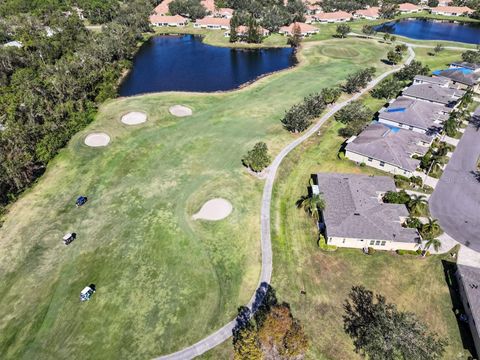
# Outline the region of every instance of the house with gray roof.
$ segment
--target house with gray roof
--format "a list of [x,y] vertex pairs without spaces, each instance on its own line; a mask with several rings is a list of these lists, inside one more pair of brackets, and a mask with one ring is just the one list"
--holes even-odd
[[450,80],[446,78],[430,77],[431,76],[416,75],[414,79],[413,84],[417,85],[422,84],[426,84],[437,85],[443,87],[449,87],[450,83]]
[[391,173],[409,177],[413,176],[421,161],[412,157],[416,155],[420,157],[426,153],[433,140],[433,137],[417,132],[388,126],[379,122],[371,124],[367,127],[358,136],[354,136],[347,140],[347,144],[345,148],[345,156],[349,159],[359,164],[363,164]]
[[478,92],[479,88],[480,77],[480,73],[476,73],[472,70],[466,69],[450,69],[446,70],[440,71],[436,74],[439,78],[443,78],[451,80],[452,86],[463,90],[467,90],[471,88],[473,91]]
[[460,298],[461,297],[465,312],[468,318],[468,322],[477,353],[480,353],[480,336],[479,338],[480,330],[480,268],[457,264],[457,269],[456,276],[459,287]]
[[372,247],[379,250],[417,250],[420,246],[420,237],[416,229],[405,228],[401,225],[409,215],[406,205],[384,203],[382,199],[384,194],[388,191],[395,191],[396,187],[392,178],[383,176],[373,176],[353,174],[321,173],[313,176],[316,187],[321,194],[325,201],[325,208],[322,213],[321,228],[326,240],[327,244],[341,247],[358,248]]
[[461,68],[473,70],[475,72],[480,72],[480,63],[459,62],[453,62],[455,63],[450,64],[450,68]]
[[460,99],[465,93],[465,91],[457,89],[451,88],[447,88],[436,85],[428,84],[419,84],[417,85],[413,84],[403,91],[403,96],[428,102],[448,106],[454,109]]
[[381,110],[378,117],[378,121],[387,125],[409,130],[429,135],[435,135],[439,133],[443,126],[443,122],[447,120],[452,109],[440,104],[431,103],[406,97],[401,96],[391,102],[388,107]]

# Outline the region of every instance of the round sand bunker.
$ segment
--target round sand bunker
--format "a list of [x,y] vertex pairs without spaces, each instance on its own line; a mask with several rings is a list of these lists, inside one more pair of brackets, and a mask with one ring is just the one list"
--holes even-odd
[[232,204],[228,201],[220,198],[216,198],[208,201],[202,206],[199,212],[192,216],[194,220],[200,219],[203,220],[216,221],[221,220],[229,216],[232,212],[233,208]]
[[86,137],[84,142],[87,146],[94,147],[103,147],[108,145],[110,141],[110,137],[108,134],[104,133],[91,133]]
[[121,121],[123,123],[127,125],[136,125],[144,123],[147,121],[147,116],[145,113],[141,112],[130,112],[122,116]]
[[182,117],[191,116],[192,114],[192,110],[189,108],[185,106],[181,105],[175,105],[169,108],[169,112],[173,115],[178,117]]

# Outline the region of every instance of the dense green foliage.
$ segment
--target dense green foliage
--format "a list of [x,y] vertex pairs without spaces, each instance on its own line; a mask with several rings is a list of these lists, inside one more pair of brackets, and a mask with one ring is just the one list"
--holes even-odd
[[344,86],[344,91],[350,94],[357,92],[366,87],[371,80],[372,80],[375,73],[375,67],[370,67],[358,71],[352,74],[350,74],[347,78],[346,84]]
[[357,134],[361,132],[366,125],[372,120],[373,115],[371,110],[367,107],[360,101],[353,101],[338,111],[334,116],[336,120],[346,125],[345,127],[340,129],[339,134],[344,137],[349,137]]
[[431,72],[430,71],[429,67],[427,65],[423,66],[421,62],[413,60],[410,64],[409,64],[405,66],[399,71],[394,74],[394,77],[400,80],[409,81],[413,81],[414,77],[417,75],[427,75]]
[[352,12],[356,10],[364,9],[368,6],[378,6],[379,2],[378,0],[324,0],[320,3],[322,3],[322,7],[323,11],[329,12],[337,10],[341,10],[349,12]]
[[428,360],[441,359],[444,353],[447,341],[430,332],[426,325],[412,313],[399,311],[395,304],[387,303],[385,297],[378,294],[374,296],[373,292],[362,286],[353,286],[344,305],[345,313],[344,318],[344,330],[353,340],[356,352],[367,355],[370,360],[393,360],[397,359],[416,360]]
[[383,98],[387,100],[394,98],[400,93],[404,86],[404,82],[399,80],[394,77],[392,77],[384,80],[371,91],[372,97],[379,99]]
[[247,167],[256,172],[260,172],[270,164],[271,158],[268,153],[268,149],[267,145],[263,142],[259,142],[255,144],[253,149],[249,151],[246,155],[242,160],[243,164]]
[[410,197],[408,193],[407,194],[405,190],[400,190],[402,191],[389,191],[385,193],[383,197],[383,201],[386,203],[399,204],[406,204],[410,201]]
[[467,50],[466,52],[462,53],[462,60],[471,63],[480,63],[480,49],[476,49],[478,50]]
[[200,0],[173,0],[169,5],[169,12],[173,15],[178,15],[187,16],[191,19],[194,20],[205,17],[207,14],[207,9],[201,4]]
[[351,27],[347,24],[339,24],[338,26],[337,24],[336,33],[337,37],[344,38],[351,32]]
[[148,0],[134,0],[122,5],[115,14],[114,20],[104,25],[102,31],[97,33],[87,31],[77,15],[66,16],[61,12],[52,12],[40,18],[29,14],[4,19],[0,28],[0,36],[7,40],[17,40],[23,44],[23,48],[0,47],[0,122],[5,128],[0,134],[0,203],[4,204],[25,188],[43,172],[48,161],[67,143],[71,136],[91,121],[98,104],[109,98],[115,97],[118,79],[136,50],[138,41],[142,40],[142,33],[149,30],[148,17],[154,3]]

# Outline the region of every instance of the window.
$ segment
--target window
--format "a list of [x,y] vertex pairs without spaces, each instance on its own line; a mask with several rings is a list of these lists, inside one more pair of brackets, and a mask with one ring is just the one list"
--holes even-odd
[[385,165],[385,162],[381,161],[380,161],[379,165],[382,167],[386,166]]
[[381,244],[381,246],[385,246],[386,242],[387,241],[382,241]]
[[375,241],[373,240],[371,240],[370,243],[370,245],[375,245]]
[[413,130],[413,126],[409,126],[409,130]]
[[377,240],[375,244],[375,245],[379,246],[377,245],[380,245],[381,241],[379,240]]
[[369,157],[368,160],[370,162],[374,161],[373,160],[373,158]]

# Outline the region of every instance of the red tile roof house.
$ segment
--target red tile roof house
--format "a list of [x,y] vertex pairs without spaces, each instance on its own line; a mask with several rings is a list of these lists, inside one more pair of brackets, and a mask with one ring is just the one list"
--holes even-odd
[[358,10],[353,14],[354,18],[366,19],[370,20],[374,20],[379,18],[379,7],[369,7],[371,8]]
[[[246,37],[248,34],[248,27],[243,25],[241,25],[237,27],[237,33],[239,37]],[[264,27],[259,27],[260,32],[262,36],[267,36],[270,34],[269,30],[262,28]],[[230,35],[230,29],[224,33],[225,37],[229,37]]]
[[202,0],[201,3],[212,15],[215,11],[215,5],[214,0]]
[[318,22],[325,23],[330,23],[345,22],[351,20],[353,16],[350,14],[346,12],[342,11],[335,11],[337,12],[333,12],[327,13],[328,12],[321,13],[314,15],[314,17]]
[[152,15],[149,19],[151,24],[155,26],[172,26],[174,27],[183,26],[187,25],[188,21],[188,19],[183,17],[179,15],[172,16],[158,15]]
[[399,11],[402,13],[416,13],[421,11],[422,9],[422,8],[416,5],[409,3],[403,3],[399,5]]
[[230,19],[234,16],[233,15],[234,10],[229,8],[219,8],[218,10],[214,12],[214,16],[217,17]]
[[164,0],[153,10],[153,14],[160,15],[165,15],[169,13],[169,4],[174,0]]
[[460,7],[452,6],[437,6],[439,7],[431,8],[431,13],[437,15],[457,16],[466,14],[469,15],[473,13],[475,11],[465,6]]
[[222,18],[206,17],[202,19],[197,19],[193,26],[196,28],[219,29],[228,30],[230,29],[230,19]]
[[297,22],[293,23],[288,26],[284,26],[279,29],[279,33],[283,35],[289,36],[293,36],[295,26],[298,26],[300,30],[300,34],[302,37],[306,37],[315,34],[319,32],[319,29],[316,27],[305,23]]

